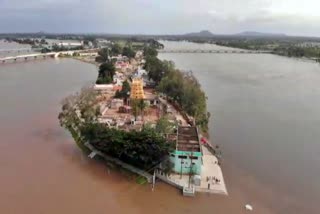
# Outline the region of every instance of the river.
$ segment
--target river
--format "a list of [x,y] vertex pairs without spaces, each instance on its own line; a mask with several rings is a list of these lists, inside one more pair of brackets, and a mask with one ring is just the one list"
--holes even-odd
[[[92,83],[97,75],[97,68],[93,65],[70,59],[50,59],[0,64],[0,164],[1,168],[0,179],[0,213],[133,213],[245,213],[243,205],[251,202],[256,213],[317,213],[315,201],[319,200],[319,186],[316,181],[319,174],[319,143],[319,98],[320,91],[318,87],[320,67],[314,63],[269,55],[161,54],[160,58],[173,59],[178,67],[185,70],[193,70],[208,95],[208,108],[212,115],[210,126],[211,139],[223,148],[223,168],[230,195],[228,197],[215,195],[198,194],[195,198],[184,198],[176,188],[158,182],[153,193],[149,185],[139,185],[115,169],[111,169],[109,174],[105,164],[86,158],[79,150],[68,133],[60,127],[57,118],[60,108],[60,102],[64,97],[81,89],[82,86]],[[176,46],[182,43],[166,43],[165,46]],[[195,45],[187,43],[183,46]]]
[[[160,54],[160,58],[174,61],[177,67],[187,71],[192,70],[194,74],[199,80],[208,97],[208,109],[212,115],[210,126],[210,134],[213,142],[222,146],[225,161],[253,177],[256,182],[268,188],[267,193],[257,190],[258,195],[272,206],[285,213],[307,213],[316,212],[316,202],[320,200],[320,157],[318,153],[320,149],[320,90],[319,86],[320,78],[320,67],[318,63],[266,54],[168,54]],[[167,49],[184,49],[188,48],[207,49],[207,45],[184,42],[180,43],[174,42],[163,42]],[[211,45],[211,49],[226,49],[218,46]],[[248,181],[248,189],[253,188]],[[227,180],[235,180],[227,176]]]

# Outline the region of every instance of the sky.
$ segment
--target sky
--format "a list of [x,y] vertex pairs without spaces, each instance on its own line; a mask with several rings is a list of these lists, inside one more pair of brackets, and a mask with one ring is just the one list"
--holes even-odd
[[193,0],[73,0],[0,0],[0,33],[19,32],[37,32],[42,31],[50,33],[110,33],[133,34],[181,34],[191,32],[197,32],[201,30],[208,30],[216,34],[231,34],[246,31],[255,31],[271,33],[284,33],[289,35],[320,36],[320,0],[314,0]]

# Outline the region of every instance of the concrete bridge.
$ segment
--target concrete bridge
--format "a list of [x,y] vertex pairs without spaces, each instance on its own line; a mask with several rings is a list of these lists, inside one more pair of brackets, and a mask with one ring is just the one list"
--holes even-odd
[[271,53],[271,51],[266,51],[262,50],[258,51],[250,50],[220,50],[210,49],[206,50],[196,49],[184,49],[186,50],[180,49],[165,49],[157,51],[160,53],[204,53],[221,54],[260,54]]
[[79,53],[96,51],[99,49],[88,49],[86,50],[79,50],[65,51],[57,52],[41,53],[37,53],[27,54],[15,56],[9,56],[1,58],[0,57],[0,62],[3,63],[7,62],[8,61],[17,61],[18,59],[22,59],[26,60],[31,59],[44,58],[51,57],[56,58],[60,56],[61,55],[66,55],[71,56],[75,53]]

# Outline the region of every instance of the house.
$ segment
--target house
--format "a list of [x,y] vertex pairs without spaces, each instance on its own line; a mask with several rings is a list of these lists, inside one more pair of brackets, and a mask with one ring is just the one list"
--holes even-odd
[[115,68],[118,69],[124,70],[128,69],[130,64],[128,63],[130,62],[122,61],[116,61],[115,64]]
[[170,161],[173,165],[173,172],[180,174],[194,174],[201,175],[201,169],[203,164],[202,159],[202,154],[198,131],[197,127],[193,126],[194,127],[184,126],[178,126],[177,131],[177,135],[175,140],[176,146],[175,150],[170,154]]

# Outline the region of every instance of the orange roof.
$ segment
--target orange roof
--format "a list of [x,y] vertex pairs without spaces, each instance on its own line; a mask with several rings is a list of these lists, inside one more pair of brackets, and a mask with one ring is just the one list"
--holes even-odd
[[114,85],[113,87],[113,91],[117,91],[117,90],[121,91],[122,90],[122,86]]

